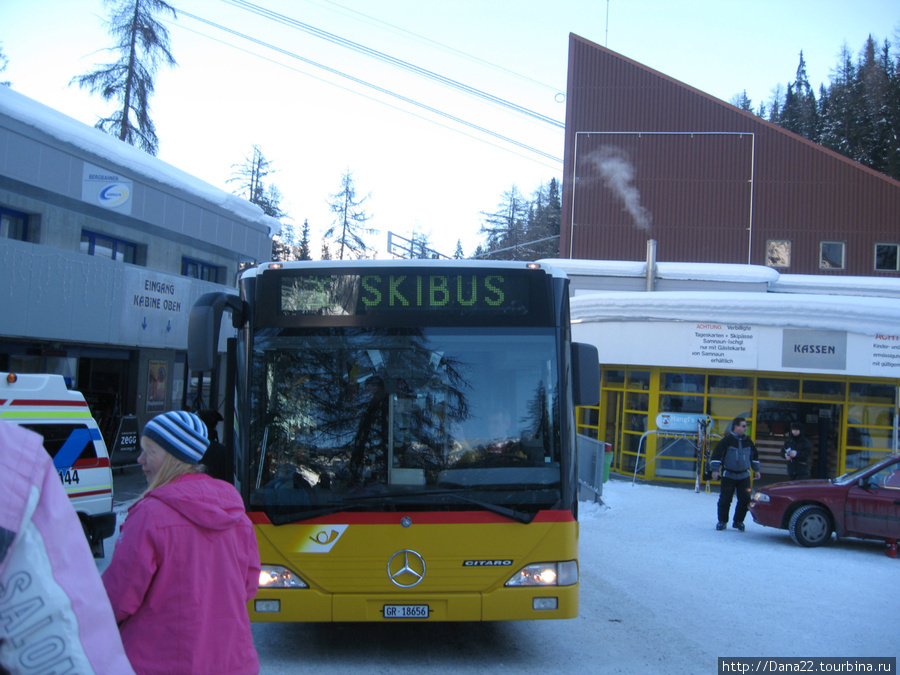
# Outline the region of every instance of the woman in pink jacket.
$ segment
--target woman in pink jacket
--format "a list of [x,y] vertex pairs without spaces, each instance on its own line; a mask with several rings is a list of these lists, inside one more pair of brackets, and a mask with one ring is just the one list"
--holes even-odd
[[111,560],[103,578],[127,654],[136,673],[234,674],[254,674],[259,672],[258,656],[253,645],[246,603],[256,595],[260,566],[254,533],[240,497],[232,485],[203,474],[197,466],[208,445],[207,429],[197,416],[187,412],[171,411],[154,417],[144,428],[139,461],[149,482],[148,490],[129,510]]

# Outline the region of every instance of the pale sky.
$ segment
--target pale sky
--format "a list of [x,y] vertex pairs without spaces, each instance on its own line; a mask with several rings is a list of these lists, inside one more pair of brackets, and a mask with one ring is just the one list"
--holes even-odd
[[[319,257],[319,236],[333,221],[326,202],[339,189],[342,172],[352,170],[359,196],[371,194],[365,207],[378,234],[367,237],[371,246],[384,251],[388,231],[408,237],[416,230],[430,236],[431,246],[451,256],[459,239],[467,256],[481,241],[482,211],[495,211],[504,193],[514,185],[527,196],[554,177],[561,181],[569,32],[575,33],[726,101],[745,89],[756,107],[770,98],[773,87],[792,81],[802,49],[813,88],[828,82],[843,44],[856,56],[870,32],[878,41],[900,42],[900,3],[896,0],[623,0],[431,0],[173,0],[180,18],[166,22],[178,68],[160,70],[151,104],[160,144],[159,158],[224,190],[234,191],[233,170],[258,144],[276,171],[267,178],[283,192],[282,206],[298,229],[307,218],[314,238],[313,255]],[[112,108],[98,97],[69,84],[69,80],[115,58],[102,50],[113,42],[101,22],[107,15],[102,0],[0,0],[0,44],[10,64],[0,76],[16,90],[91,126]],[[382,53],[550,119],[545,121],[361,54],[366,48]],[[354,48],[336,45],[297,27],[298,22],[358,44]],[[259,15],[256,9],[279,14],[280,22]]]

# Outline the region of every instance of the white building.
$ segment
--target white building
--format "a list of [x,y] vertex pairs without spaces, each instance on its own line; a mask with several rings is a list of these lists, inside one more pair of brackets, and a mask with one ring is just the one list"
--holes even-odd
[[204,292],[232,287],[240,264],[270,258],[272,233],[280,226],[253,204],[211,186],[123,142],[46,107],[0,85],[0,282],[3,298],[0,314],[0,371],[61,373],[86,395],[106,434],[115,433],[116,420],[123,414],[134,414],[142,421],[160,411],[181,407],[190,397],[185,388],[189,378],[185,368],[188,315],[195,300]]
[[763,266],[652,262],[645,262],[558,260],[545,261],[565,270],[571,278],[573,338],[599,347],[602,381],[600,407],[583,413],[582,430],[614,446],[614,470],[630,474],[638,467],[638,475],[657,480],[693,480],[695,439],[661,436],[660,413],[711,416],[716,434],[722,435],[735,415],[748,418],[749,432],[758,445],[766,477],[786,477],[779,451],[791,423],[799,420],[815,449],[812,476],[830,477],[896,450],[898,390],[900,383],[900,279],[787,275]]

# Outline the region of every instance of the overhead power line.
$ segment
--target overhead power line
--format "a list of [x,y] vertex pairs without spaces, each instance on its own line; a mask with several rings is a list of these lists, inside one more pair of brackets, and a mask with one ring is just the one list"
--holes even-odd
[[562,159],[509,137],[441,110],[336,69],[317,62],[285,49],[193,14],[179,9],[179,14],[264,47],[323,70],[327,72],[424,110],[522,149],[561,165]]
[[[403,34],[418,41],[438,48],[442,50],[487,67],[553,92],[557,95],[565,95],[556,87],[539,81],[523,74],[504,67],[440,42],[346,6],[332,0],[323,0],[324,4],[331,5],[341,10],[348,15],[355,15],[365,22],[378,25],[398,34]],[[305,0],[313,4],[323,6],[322,4],[313,0]]]
[[327,31],[245,0],[221,0],[224,2],[270,19],[278,23],[292,27],[330,42],[430,80],[495,104],[554,127],[564,129],[564,123],[515,103],[427,69]]
[[[444,128],[455,133],[463,134],[473,139],[537,163],[552,169],[556,169],[556,165],[552,166],[537,158],[530,156],[511,148],[476,135],[465,130],[445,124],[438,120],[419,114],[414,111],[375,97],[325,78],[316,76],[312,73],[236,45],[231,42],[216,38],[208,34],[169,20],[164,20],[177,30],[184,30],[207,39],[289,70],[296,72],[352,94],[363,97],[378,104],[387,106],[405,114],[413,116],[421,120]],[[562,161],[554,158],[555,162]]]

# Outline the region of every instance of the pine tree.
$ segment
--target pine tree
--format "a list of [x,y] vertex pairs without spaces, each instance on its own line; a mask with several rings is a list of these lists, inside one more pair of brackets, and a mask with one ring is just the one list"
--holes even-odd
[[522,197],[517,187],[513,185],[509,191],[504,192],[497,211],[492,213],[482,212],[484,219],[480,232],[486,235],[486,248],[490,258],[504,260],[519,260],[528,258],[526,251],[522,251],[519,247],[526,242],[525,229],[529,205]]
[[800,112],[800,108],[797,96],[794,95],[793,83],[788,83],[786,92],[778,124],[784,128],[794,133],[799,133],[800,126],[799,122]]
[[895,60],[889,53],[890,43],[885,40],[882,55],[882,61],[887,77],[887,89],[883,103],[884,113],[887,125],[885,132],[885,161],[884,172],[891,177],[900,178],[900,56]]
[[459,260],[464,259],[464,255],[461,242],[458,238],[455,251],[453,257],[454,259]]
[[155,126],[150,116],[150,98],[154,91],[154,77],[161,62],[170,66],[177,65],[170,50],[168,30],[154,16],[164,11],[177,18],[176,10],[163,0],[111,0],[111,13],[108,21],[109,31],[117,43],[109,50],[119,54],[119,60],[101,66],[95,71],[73,78],[72,82],[99,94],[106,101],[117,100],[117,108],[109,117],[99,119],[96,127],[128,143],[139,147],[154,156],[159,151]]
[[558,182],[556,178],[552,178],[546,186],[543,184],[533,193],[526,231],[527,246],[530,259],[534,260],[545,257],[554,257],[558,255],[561,212],[561,201]]
[[878,53],[874,39],[870,35],[864,46],[862,58],[857,71],[857,96],[861,113],[860,126],[860,145],[857,160],[873,169],[884,172],[887,166],[892,133],[890,122],[891,116],[890,108],[891,92],[890,80],[894,70],[889,54],[889,43],[885,42],[884,48]]
[[745,89],[741,94],[735,94],[730,101],[731,104],[745,111],[752,112],[752,100],[749,98]]
[[298,247],[298,260],[312,260],[310,252],[310,231],[308,221],[305,218],[301,232],[301,238]]
[[773,123],[778,124],[781,118],[782,99],[783,99],[781,84],[778,84],[772,91],[772,96],[769,107],[768,114],[768,120]]
[[411,240],[411,246],[410,257],[416,259],[434,259],[439,257],[437,253],[431,246],[430,235],[417,230],[412,233]]
[[239,165],[232,165],[233,173],[227,182],[235,182],[239,184],[235,193],[260,207],[266,215],[275,218],[284,218],[288,216],[281,208],[282,194],[276,185],[266,183],[266,177],[275,172],[270,161],[266,159],[259,146],[253,145],[251,154]]
[[[7,69],[8,63],[8,59],[3,52],[2,47],[2,43],[0,43],[0,74]],[[0,86],[11,86],[11,83],[8,81],[0,81]]]
[[[479,246],[474,257],[488,257],[497,259],[534,260],[545,257],[556,257],[559,252],[559,235],[562,210],[559,183],[555,177],[546,184],[541,184],[533,194],[530,201],[524,199],[515,186],[503,194],[499,210],[493,213],[481,212],[484,217],[481,233],[487,235],[484,246]],[[458,257],[462,256],[461,246],[457,245]]]
[[806,65],[802,50],[799,56],[799,62],[794,82],[794,93],[796,97],[797,111],[797,133],[806,138],[817,142],[819,137],[819,122],[816,98],[808,80]]
[[[241,165],[232,165],[233,175],[227,181],[239,183],[236,194],[259,206],[265,215],[281,220],[290,217],[281,208],[282,194],[276,186],[265,182],[265,178],[273,172],[270,161],[266,159],[258,145],[253,145],[251,155]],[[284,261],[295,259],[293,251],[294,237],[293,225],[289,223],[282,223],[282,232],[273,237],[272,252],[272,260]]]
[[784,128],[808,139],[818,142],[820,134],[819,113],[816,99],[808,80],[805,59],[801,50],[794,82],[787,84],[787,90],[780,108],[778,119],[774,121]]
[[338,259],[343,260],[351,254],[360,259],[367,257],[370,249],[362,238],[363,234],[374,234],[375,230],[365,226],[366,222],[371,219],[371,215],[367,214],[363,207],[369,195],[357,200],[356,191],[352,174],[349,170],[342,175],[340,190],[330,196],[332,200],[329,204],[331,212],[335,214],[335,218],[331,226],[324,234],[326,240],[333,240],[338,247]]
[[232,177],[227,181],[240,183],[235,193],[254,203],[258,204],[263,201],[266,187],[265,178],[272,172],[270,160],[266,160],[259,145],[253,145],[251,155],[245,158],[243,163],[232,165]]
[[[837,67],[831,71],[831,81],[828,87],[820,86],[817,100],[809,85],[802,51],[795,81],[788,86],[787,96],[781,97],[781,84],[773,92],[769,120],[891,177],[900,178],[900,79],[898,72],[900,61],[891,54],[891,43],[886,39],[880,47],[870,34],[856,61],[845,44],[841,49]],[[766,111],[761,105],[759,115],[764,118]]]
[[856,69],[849,51],[845,44],[840,53],[840,63],[832,73],[827,95],[820,103],[822,118],[822,132],[819,140],[824,146],[850,157],[856,143],[853,138],[854,119],[857,115],[855,108],[855,93]]

